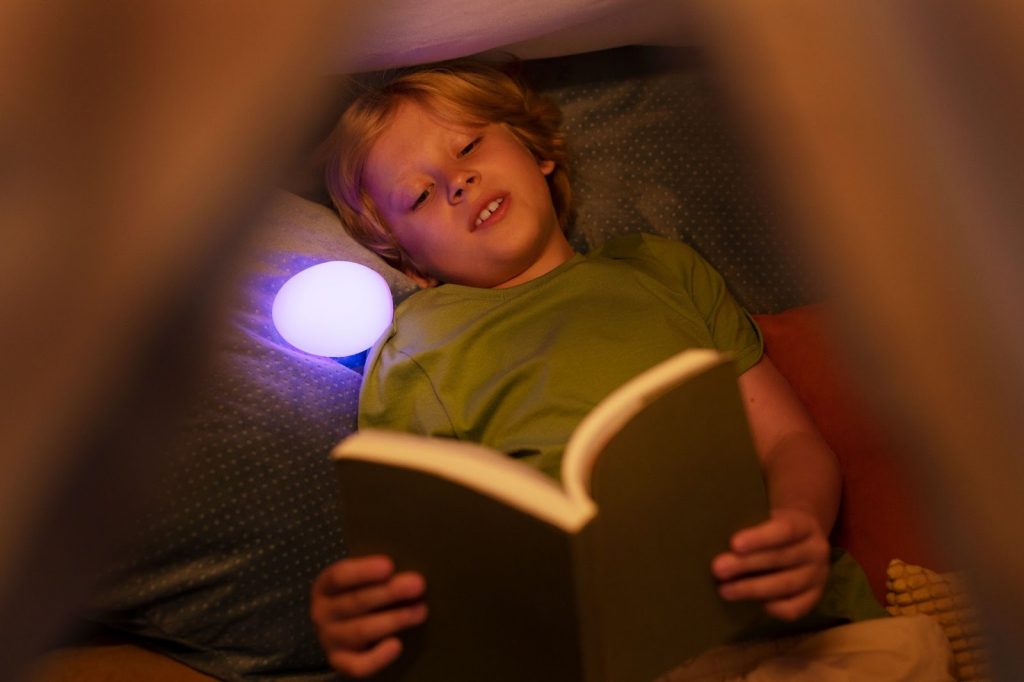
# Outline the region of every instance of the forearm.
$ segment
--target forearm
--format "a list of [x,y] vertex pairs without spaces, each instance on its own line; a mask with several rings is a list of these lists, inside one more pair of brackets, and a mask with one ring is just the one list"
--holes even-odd
[[808,512],[819,522],[825,536],[831,531],[838,509],[841,486],[841,476],[835,455],[822,437],[789,385],[768,358],[764,358],[741,376],[739,382],[753,437],[767,484],[770,503],[773,509],[794,508]]
[[794,508],[803,510],[811,514],[819,521],[824,535],[829,535],[836,518],[841,492],[841,475],[835,455],[816,431],[797,431],[780,438],[768,452],[762,453],[762,468],[766,481],[771,509]]
[[828,538],[837,514],[841,486],[838,462],[793,391],[767,358],[741,375],[739,384],[768,491],[772,517],[763,523],[740,531],[731,538],[730,551],[716,557],[712,565],[713,574],[722,582],[720,589],[725,599],[757,599],[763,601],[767,612],[775,617],[792,620],[806,614],[821,597],[828,575]]

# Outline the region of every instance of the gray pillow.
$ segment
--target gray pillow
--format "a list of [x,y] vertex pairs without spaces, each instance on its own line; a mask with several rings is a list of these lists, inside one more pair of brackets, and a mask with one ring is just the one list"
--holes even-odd
[[278,336],[269,315],[274,295],[287,278],[310,265],[329,260],[353,260],[386,272],[398,299],[411,292],[413,286],[347,237],[333,211],[297,196],[280,193],[260,221],[257,244],[245,260],[246,267],[225,328],[218,336],[211,371],[205,376],[201,399],[190,412],[181,444],[160,483],[160,498],[140,521],[136,539],[96,591],[94,621],[144,639],[145,644],[213,676],[234,681],[284,675],[295,680],[331,678],[308,618],[309,587],[320,569],[343,554],[334,475],[327,458],[330,448],[355,428],[360,373],[335,361],[310,356],[292,348]]
[[769,206],[760,200],[756,176],[711,70],[699,51],[634,47],[523,63],[526,79],[560,104],[575,161],[573,186],[577,216],[571,240],[577,249],[584,252],[614,236],[639,231],[664,235],[689,243],[722,273],[739,302],[754,313],[772,313],[818,300],[817,285],[805,269],[796,243],[773,221]]

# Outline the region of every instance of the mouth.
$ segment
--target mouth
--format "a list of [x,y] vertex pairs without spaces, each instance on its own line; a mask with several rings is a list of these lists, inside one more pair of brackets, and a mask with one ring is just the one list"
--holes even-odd
[[503,195],[490,200],[482,206],[476,216],[473,217],[470,230],[473,231],[490,226],[500,221],[505,215],[509,201],[509,196]]

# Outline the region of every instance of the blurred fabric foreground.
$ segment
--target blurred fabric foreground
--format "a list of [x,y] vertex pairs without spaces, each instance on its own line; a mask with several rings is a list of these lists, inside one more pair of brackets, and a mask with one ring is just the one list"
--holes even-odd
[[933,535],[944,542],[950,565],[964,568],[993,638],[995,672],[1004,680],[1024,680],[1024,550],[1020,530],[1024,520],[1024,114],[1024,4],[1010,0],[975,3],[950,0],[821,3],[810,0],[760,0],[729,2],[700,3],[706,38],[733,93],[741,121],[754,138],[785,214],[834,288],[837,323],[860,365],[862,382],[905,437],[905,454],[929,498]]
[[[187,403],[189,375],[202,370],[204,322],[216,316],[216,293],[265,190],[282,179],[307,143],[326,96],[323,75],[381,50],[353,42],[362,33],[349,3],[43,3],[9,0],[0,6],[0,443],[0,678],[9,679],[24,660],[50,643],[75,607],[129,512],[143,502],[174,433],[175,413]],[[951,0],[817,3],[812,0],[694,0],[679,3],[696,39],[706,44],[731,90],[738,122],[752,135],[781,207],[833,283],[839,319],[868,386],[906,434],[906,455],[925,480],[937,533],[947,540],[952,564],[966,568],[994,638],[996,671],[1002,680],[1024,679],[1024,547],[1017,528],[1024,520],[1024,236],[1021,200],[1024,177],[1024,6],[1012,0],[966,3]]]
[[324,67],[331,42],[344,43],[353,18],[343,3],[147,2],[54,3],[10,0],[0,4],[0,396],[0,468],[0,679],[52,640],[77,603],[128,515],[147,495],[188,391],[188,377],[201,366],[204,321],[215,315],[215,291],[263,193],[294,160],[321,105]]

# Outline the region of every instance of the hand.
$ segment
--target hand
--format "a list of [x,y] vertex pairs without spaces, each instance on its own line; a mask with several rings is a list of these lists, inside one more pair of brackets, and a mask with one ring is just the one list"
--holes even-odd
[[426,605],[421,598],[425,590],[425,581],[421,575],[413,572],[396,573],[390,557],[376,555],[341,560],[325,568],[313,584],[310,614],[320,642],[333,668],[348,676],[363,677],[374,674],[394,661],[401,654],[402,645],[395,632],[423,623],[427,615]]
[[782,620],[792,621],[808,613],[822,596],[829,569],[829,544],[816,518],[808,512],[794,508],[772,509],[770,521],[739,531],[730,540],[731,551],[718,555],[712,562],[712,573],[721,582],[719,592],[723,599],[731,601],[749,599],[762,601],[767,613]]

